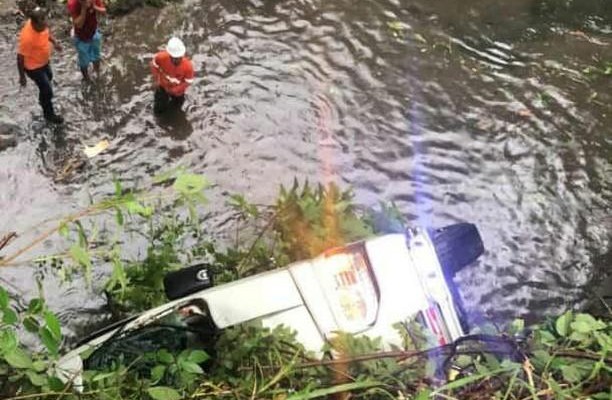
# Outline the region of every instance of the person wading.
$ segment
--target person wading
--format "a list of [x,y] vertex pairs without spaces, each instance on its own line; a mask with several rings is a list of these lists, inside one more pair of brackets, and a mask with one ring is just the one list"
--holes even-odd
[[192,62],[185,55],[186,50],[182,41],[177,38],[171,38],[168,42],[165,50],[161,51],[156,54],[151,62],[151,69],[154,79],[155,90],[154,103],[154,112],[158,114],[162,113],[171,107],[180,108],[184,102],[186,89],[193,82],[194,72]]
[[90,81],[88,69],[90,64],[93,64],[95,72],[99,76],[100,69],[101,49],[101,36],[98,30],[97,14],[106,14],[106,9],[102,0],[68,0],[67,7],[73,21],[74,35],[74,41],[78,56],[78,64],[85,81]]
[[25,24],[20,33],[17,58],[17,62],[20,79],[20,86],[25,87],[27,82],[26,75],[33,80],[39,90],[39,102],[43,110],[44,116],[48,121],[55,123],[63,123],[63,118],[55,113],[52,102],[53,94],[52,85],[53,74],[49,64],[51,49],[51,42],[57,51],[61,51],[62,47],[53,37],[47,25],[45,11],[39,7],[35,7],[30,15],[30,19]]

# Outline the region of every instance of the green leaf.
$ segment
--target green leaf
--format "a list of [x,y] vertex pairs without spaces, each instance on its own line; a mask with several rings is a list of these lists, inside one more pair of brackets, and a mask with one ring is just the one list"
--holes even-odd
[[557,396],[554,398],[560,399],[564,399],[569,398],[568,393],[567,391],[563,389],[559,383],[554,379],[548,379],[547,381],[548,385],[552,388],[554,393]]
[[157,358],[159,362],[161,362],[165,364],[169,364],[174,362],[174,358],[171,353],[164,349],[162,349],[157,352]]
[[204,372],[201,367],[197,364],[193,362],[188,361],[184,361],[180,363],[181,369],[182,369],[187,372],[197,374],[203,374]]
[[576,383],[580,381],[582,379],[582,375],[578,369],[575,366],[571,365],[566,365],[561,367],[561,371],[564,379],[568,382],[572,383]]
[[569,337],[570,340],[574,341],[579,342],[584,345],[588,345],[591,341],[591,337],[589,334],[578,332],[572,332]]
[[65,238],[68,238],[69,234],[69,230],[68,225],[66,221],[62,221],[59,226],[58,230],[60,235]]
[[461,378],[446,384],[436,389],[434,393],[440,393],[447,390],[451,390],[460,388],[477,381],[497,375],[501,373],[511,371],[516,367],[512,366],[513,367],[505,367],[494,370],[487,371],[483,373],[479,373]]
[[249,203],[242,195],[238,194],[230,195],[230,200],[228,203],[229,205],[246,216],[257,218],[259,216],[259,212],[256,206]]
[[119,285],[121,293],[120,297],[122,297],[126,289],[128,281],[126,273],[122,262],[117,253],[115,253],[112,258],[113,270],[111,277],[107,285],[108,288],[112,289]]
[[39,336],[41,340],[51,355],[57,355],[58,353],[60,341],[54,337],[54,335],[47,326],[40,328],[39,332]]
[[77,227],[78,236],[79,246],[83,248],[87,248],[88,246],[88,242],[86,234],[84,229],[80,221],[76,220],[74,223]]
[[501,365],[497,358],[493,355],[492,354],[484,353],[484,357],[488,369],[497,369],[501,367],[499,366],[511,366],[505,362],[509,360],[504,360]]
[[124,222],[124,219],[123,214],[120,208],[117,207],[115,210],[116,210],[116,221],[119,226],[123,226]]
[[575,321],[570,324],[570,325],[572,329],[573,330],[578,333],[586,333],[584,334],[590,333],[593,329],[593,327],[589,324],[585,322],[579,321]]
[[468,355],[464,354],[460,355],[456,358],[454,363],[457,367],[461,368],[465,368],[469,366],[473,363],[473,361],[472,357]]
[[570,324],[573,319],[573,315],[572,311],[568,311],[565,313],[556,320],[555,326],[557,333],[563,337],[567,337],[569,333]]
[[548,346],[552,346],[556,343],[556,339],[555,337],[550,331],[546,330],[542,330],[537,332],[537,338],[538,336],[540,342],[545,345]]
[[3,323],[9,325],[13,325],[18,321],[18,317],[16,313],[12,309],[7,307],[3,312],[4,312],[4,314],[2,320]]
[[18,342],[17,337],[15,332],[9,329],[0,331],[0,354],[10,353],[17,348]]
[[612,337],[604,333],[595,331],[597,332],[594,332],[594,336],[602,349],[602,350],[607,351],[611,351],[612,349]]
[[177,177],[176,181],[174,182],[173,187],[176,191],[185,196],[191,196],[202,192],[205,188],[209,186],[208,181],[201,175],[184,173],[180,173]]
[[41,360],[38,360],[33,362],[32,367],[36,372],[42,372],[46,370],[47,368],[47,364],[46,362]]
[[122,196],[123,192],[123,190],[121,182],[117,179],[113,179],[115,190],[115,195],[118,199],[119,198]]
[[44,304],[43,300],[39,299],[40,298],[36,298],[34,299],[33,299],[29,302],[27,312],[31,314],[39,314],[43,309]]
[[96,382],[101,381],[115,376],[119,373],[115,371],[110,371],[112,372],[95,373],[95,374],[92,379],[91,377],[91,382]]
[[327,388],[318,389],[314,390],[308,389],[308,391],[304,393],[297,393],[288,397],[287,400],[303,400],[329,396],[333,394],[353,391],[356,390],[361,390],[378,386],[382,386],[382,382],[372,381],[359,381],[361,382],[356,382],[338,385]]
[[199,364],[204,362],[210,358],[208,354],[204,351],[200,350],[195,350],[191,352],[190,353],[187,359],[187,360],[194,363]]
[[9,296],[7,291],[2,287],[0,287],[0,311],[1,311],[5,310],[8,306],[9,302]]
[[74,260],[76,262],[80,265],[85,268],[85,278],[88,285],[91,283],[91,275],[92,265],[91,260],[89,254],[86,249],[76,244],[70,247],[69,252],[71,256]]
[[551,360],[551,356],[547,351],[541,350],[537,350],[533,352],[534,361],[537,363],[541,364],[542,368],[543,367]]
[[46,325],[53,336],[58,342],[61,341],[62,336],[61,331],[60,323],[57,317],[51,312],[47,311],[44,315]]
[[421,391],[415,396],[414,400],[429,400],[431,396],[432,392],[432,390],[428,389],[426,389]]
[[592,395],[591,397],[596,400],[608,400],[612,399],[612,389],[607,393],[602,392]]
[[147,390],[148,394],[155,400],[179,400],[183,397],[176,390],[169,387],[158,386],[156,387],[152,387]]
[[135,200],[132,200],[125,203],[126,210],[131,214],[136,214],[140,215],[144,217],[148,217],[152,215],[153,211],[154,210],[150,207],[146,207],[142,205],[142,204]]
[[38,332],[39,328],[40,328],[39,324],[37,320],[34,316],[30,315],[27,315],[22,322],[23,325],[28,332],[34,333]]
[[[571,327],[580,332],[585,333],[589,333],[593,331],[604,329],[606,328],[606,324],[599,320],[595,319],[592,315],[588,314],[580,313],[575,316],[574,322]],[[576,328],[573,328],[575,324]]]
[[504,359],[501,363],[497,363],[497,365],[496,369],[500,369],[504,370],[513,371],[520,370],[522,366],[522,364],[517,362],[512,361],[509,359]]
[[62,381],[62,380],[54,376],[50,376],[47,380],[49,386],[51,390],[57,392],[61,391],[65,388],[65,384]]
[[32,367],[32,361],[29,355],[24,351],[18,348],[14,348],[12,352],[6,353],[4,357],[7,363],[8,363],[15,368],[24,369]]
[[475,368],[478,373],[482,375],[486,375],[490,373],[489,370],[488,366],[487,366],[480,362],[475,362],[474,365]]
[[39,387],[45,385],[47,382],[46,376],[41,374],[37,374],[37,373],[31,370],[27,370],[26,373],[31,383],[35,386]]
[[151,371],[151,380],[156,383],[157,382],[162,379],[164,375],[166,370],[166,366],[164,365],[156,365]]
[[511,324],[510,331],[513,333],[518,333],[524,330],[525,326],[525,323],[523,319],[515,319]]

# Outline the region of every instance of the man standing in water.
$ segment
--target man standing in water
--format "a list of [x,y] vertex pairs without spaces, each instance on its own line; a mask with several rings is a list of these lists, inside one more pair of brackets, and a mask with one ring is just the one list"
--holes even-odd
[[193,82],[194,72],[192,62],[185,55],[186,50],[184,44],[180,39],[173,37],[168,42],[165,50],[158,52],[154,57],[151,63],[151,69],[154,79],[155,90],[154,101],[154,113],[161,114],[170,107],[180,108],[184,101],[184,94],[189,85]]
[[73,21],[74,35],[74,41],[78,56],[78,63],[85,82],[90,80],[88,71],[89,65],[93,63],[95,72],[99,77],[100,68],[101,36],[98,30],[97,14],[106,14],[106,9],[102,0],[68,0],[67,7]]
[[45,11],[39,7],[35,7],[30,14],[30,18],[25,24],[20,33],[17,60],[18,69],[20,80],[20,86],[25,87],[27,82],[26,75],[36,84],[39,90],[39,102],[43,110],[44,116],[48,121],[55,123],[63,123],[63,118],[55,113],[52,102],[53,93],[51,84],[53,75],[49,63],[51,50],[50,43],[60,52],[62,49],[61,45],[53,38],[47,25]]

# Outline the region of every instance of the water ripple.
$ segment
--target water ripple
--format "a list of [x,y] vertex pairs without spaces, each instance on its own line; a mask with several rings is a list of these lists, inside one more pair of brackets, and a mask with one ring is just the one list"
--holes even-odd
[[[0,24],[0,88],[1,107],[24,129],[17,147],[0,152],[0,230],[32,228],[32,233],[41,232],[36,221],[49,219],[49,209],[60,215],[79,209],[88,197],[112,192],[111,176],[130,182],[146,182],[150,175],[179,164],[207,175],[215,183],[206,227],[222,241],[232,221],[223,206],[227,193],[241,192],[257,203],[271,201],[279,184],[302,178],[354,186],[358,203],[374,206],[380,200],[394,201],[413,222],[437,226],[465,219],[478,224],[488,251],[472,269],[459,274],[458,283],[473,319],[485,311],[501,318],[541,315],[582,303],[591,285],[608,265],[604,261],[612,243],[608,209],[612,195],[612,108],[612,80],[601,74],[584,74],[586,68],[601,68],[603,60],[612,60],[612,27],[605,0],[580,5],[573,1],[546,12],[526,0],[406,2],[394,0],[354,2],[344,1],[316,3],[310,0],[275,2],[226,0],[206,5],[191,1],[157,10],[148,8],[104,23],[105,74],[95,86],[83,85],[74,65],[74,51],[69,45],[63,55],[54,55],[57,103],[69,122],[62,130],[51,130],[41,121],[32,84],[20,91],[14,71],[14,26]],[[183,37],[197,70],[196,81],[189,91],[184,114],[168,120],[152,116],[152,90],[147,63],[172,33]],[[105,320],[94,311],[102,302],[77,284],[57,289],[57,281],[47,280],[50,303],[59,309],[62,320]],[[88,163],[82,172],[60,183],[52,179],[66,160],[102,138],[111,140],[111,148]],[[1,277],[29,297],[35,289],[27,272],[12,270]]]

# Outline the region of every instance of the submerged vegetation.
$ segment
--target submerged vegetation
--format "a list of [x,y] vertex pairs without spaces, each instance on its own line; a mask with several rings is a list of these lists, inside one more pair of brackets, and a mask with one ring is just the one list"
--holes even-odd
[[[149,399],[162,400],[216,398],[225,399],[300,399],[327,398],[470,399],[528,400],[547,399],[610,399],[612,395],[612,319],[571,312],[527,328],[520,319],[501,332],[482,328],[448,346],[430,348],[427,336],[415,326],[411,326],[403,347],[383,351],[380,341],[340,333],[323,354],[337,353],[337,358],[316,359],[295,340],[295,333],[282,326],[272,330],[249,324],[225,330],[216,339],[212,351],[169,349],[139,352],[131,359],[119,359],[104,367],[87,369],[80,382],[74,377],[62,379],[56,365],[63,339],[59,320],[42,298],[32,299],[25,308],[19,305],[0,287],[0,397],[4,399]],[[376,234],[383,220],[396,223],[400,213],[393,207],[383,206],[380,213],[361,211],[353,204],[351,193],[332,186],[298,184],[282,189],[273,205],[253,205],[240,195],[232,195],[227,204],[234,211],[235,234],[232,242],[221,246],[206,233],[206,222],[200,218],[206,199],[203,194],[208,184],[204,177],[178,170],[155,178],[153,189],[142,191],[115,183],[115,194],[61,220],[26,247],[7,253],[0,260],[0,266],[35,263],[38,269],[48,269],[67,281],[81,275],[93,291],[104,291],[116,316],[131,314],[164,303],[163,278],[167,272],[196,261],[208,262],[218,283],[227,282],[319,254],[322,250]],[[24,261],[29,251],[51,235],[60,234],[67,242],[65,251]],[[91,282],[93,268],[109,268],[108,280],[100,286]]]

